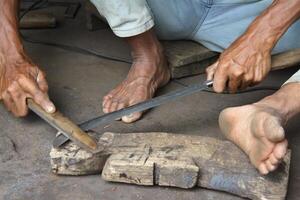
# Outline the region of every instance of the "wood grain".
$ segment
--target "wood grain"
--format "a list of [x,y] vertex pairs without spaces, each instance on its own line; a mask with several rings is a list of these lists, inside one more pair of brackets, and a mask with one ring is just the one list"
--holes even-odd
[[[97,142],[106,148],[101,152],[94,154],[82,150],[73,143],[69,143],[62,149],[52,149],[50,154],[52,170],[55,174],[62,175],[77,175],[100,174],[102,170],[102,178],[107,181],[120,182],[141,185],[155,185],[185,188],[201,187],[228,192],[233,194],[252,199],[274,199],[278,200],[285,199],[287,190],[291,152],[289,151],[276,171],[266,176],[260,175],[254,167],[250,163],[248,158],[240,149],[230,142],[207,137],[166,133],[130,133],[126,134],[108,133],[104,133]],[[96,134],[92,137],[98,137]]]

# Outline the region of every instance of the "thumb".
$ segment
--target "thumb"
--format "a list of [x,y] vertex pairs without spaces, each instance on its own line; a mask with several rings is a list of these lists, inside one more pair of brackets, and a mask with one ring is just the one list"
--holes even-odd
[[215,72],[217,68],[218,64],[218,62],[216,62],[212,65],[211,65],[208,67],[206,69],[207,80],[213,80]]

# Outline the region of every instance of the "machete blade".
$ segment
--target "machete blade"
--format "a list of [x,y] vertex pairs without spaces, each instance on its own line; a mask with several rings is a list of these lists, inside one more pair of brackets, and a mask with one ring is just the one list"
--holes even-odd
[[[205,81],[204,83],[200,83],[188,86],[182,89],[177,90],[145,101],[126,108],[97,117],[96,117],[81,124],[79,126],[82,130],[87,131],[92,129],[100,125],[103,125],[113,121],[116,119],[132,114],[132,113],[144,111],[148,109],[153,108],[168,102],[176,99],[180,97],[186,96],[200,91],[204,90],[213,85],[213,81]],[[69,139],[68,137],[61,133],[59,133],[53,142],[53,147],[58,148],[62,145],[66,143]]]

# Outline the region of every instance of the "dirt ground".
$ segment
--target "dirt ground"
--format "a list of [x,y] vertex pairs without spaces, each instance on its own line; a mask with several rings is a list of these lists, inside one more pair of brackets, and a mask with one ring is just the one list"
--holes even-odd
[[[26,199],[35,200],[45,199],[50,200],[62,199],[67,200],[77,200],[81,199],[90,200],[98,199],[109,200],[145,200],[156,199],[189,200],[193,199],[210,200],[216,199],[229,200],[242,199],[225,193],[202,189],[186,190],[162,187],[145,187],[104,182],[99,175],[77,177],[57,176],[52,174],[50,170],[49,155],[51,144],[56,134],[55,130],[32,113],[25,118],[17,119],[7,112],[1,103],[0,108],[0,199],[11,200],[22,200]],[[111,61],[55,48],[24,42],[26,49],[35,62],[47,72],[47,77],[50,87],[50,96],[60,110],[76,122],[81,122],[98,115],[103,114],[101,108],[101,98],[124,78],[130,68],[129,64]],[[99,127],[95,131],[134,132],[160,131],[178,133],[203,135],[223,139],[217,124],[218,115],[221,110],[230,106],[236,106],[254,102],[272,93],[274,91],[259,91],[250,93],[235,95],[225,95],[206,93],[198,93],[156,108],[146,113],[142,120],[130,125],[116,122],[105,128]],[[85,27],[84,14],[83,8],[75,20],[59,18],[58,29],[44,30],[24,31],[24,34],[32,38],[69,44],[91,49],[101,53],[126,59],[130,59],[129,49],[122,40],[114,36],[112,32],[106,28],[90,33]],[[292,200],[299,199],[300,193],[300,125],[298,116],[287,125],[286,132],[289,139],[289,146],[292,150],[292,159],[290,173],[290,179],[287,199]],[[282,71],[272,72],[261,86],[280,86],[298,67]],[[159,90],[158,95],[183,87],[179,83],[172,82],[165,87]],[[179,80],[183,83],[190,84],[205,80],[205,75],[201,75]],[[61,14],[64,10],[60,8],[57,13]]]

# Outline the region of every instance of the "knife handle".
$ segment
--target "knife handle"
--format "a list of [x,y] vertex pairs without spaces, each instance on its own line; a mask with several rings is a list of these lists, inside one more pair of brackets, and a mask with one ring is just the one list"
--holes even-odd
[[31,99],[27,99],[27,104],[30,109],[39,116],[46,121],[52,126],[58,130],[63,133],[79,146],[89,150],[93,151],[97,149],[97,143],[86,133],[82,130],[74,123],[62,114],[61,112],[57,111],[53,113],[48,113]]

